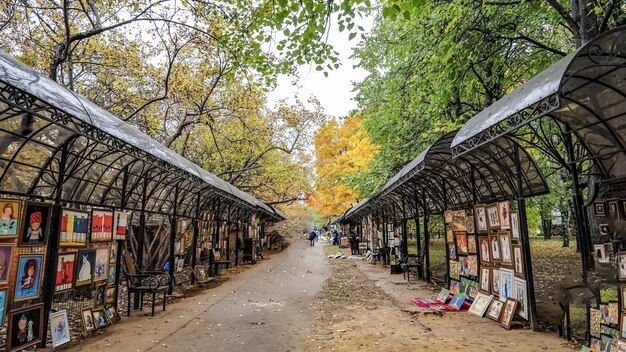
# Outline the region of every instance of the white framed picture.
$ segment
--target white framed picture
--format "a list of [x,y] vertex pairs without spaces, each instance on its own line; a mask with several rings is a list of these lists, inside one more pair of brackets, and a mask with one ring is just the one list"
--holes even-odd
[[473,314],[479,317],[483,317],[492,300],[495,297],[492,295],[487,295],[482,293],[478,293],[471,306],[468,311],[469,314]]
[[514,298],[514,271],[511,269],[500,268],[500,280],[499,301],[505,302],[507,298]]
[[526,280],[516,277],[515,280],[514,298],[518,300],[519,304],[518,315],[522,318],[528,320],[528,303],[527,284]]
[[50,313],[49,322],[53,348],[56,348],[60,346],[70,342],[70,333],[69,329],[67,312],[66,310],[62,310],[56,312]]

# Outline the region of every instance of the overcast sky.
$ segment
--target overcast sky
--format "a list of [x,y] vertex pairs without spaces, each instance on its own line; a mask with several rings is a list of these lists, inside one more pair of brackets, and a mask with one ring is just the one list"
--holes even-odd
[[[360,34],[351,41],[348,40],[349,31],[339,32],[335,23],[333,23],[328,41],[339,54],[341,66],[337,69],[329,72],[328,78],[324,76],[323,71],[315,71],[316,64],[300,66],[298,70],[300,80],[295,87],[290,76],[279,76],[277,88],[268,95],[268,107],[272,109],[277,101],[284,98],[293,101],[294,94],[304,102],[311,96],[317,97],[326,113],[334,117],[342,117],[347,116],[349,112],[357,107],[356,103],[353,99],[354,95],[352,82],[361,82],[366,75],[366,71],[359,68],[353,68],[357,61],[350,59],[352,48],[359,42]],[[357,25],[363,26],[366,31],[371,30],[373,19],[371,18],[357,19]]]

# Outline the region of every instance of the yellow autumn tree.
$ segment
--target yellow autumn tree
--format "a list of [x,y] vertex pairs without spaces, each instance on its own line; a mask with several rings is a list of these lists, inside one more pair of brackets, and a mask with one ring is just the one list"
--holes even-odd
[[378,150],[378,146],[371,143],[367,135],[367,131],[363,128],[361,119],[355,116],[339,122],[335,119],[325,122],[316,133],[314,139],[315,152],[316,184],[315,192],[310,199],[310,204],[324,216],[331,216],[338,215],[345,211],[350,205],[355,203],[361,196],[357,190],[348,186],[346,180],[348,176],[360,171],[366,171],[370,161]]

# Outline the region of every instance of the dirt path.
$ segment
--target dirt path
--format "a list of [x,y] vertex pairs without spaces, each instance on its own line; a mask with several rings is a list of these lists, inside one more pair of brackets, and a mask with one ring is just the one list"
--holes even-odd
[[312,307],[314,318],[312,334],[307,351],[436,351],[578,351],[553,333],[535,333],[521,327],[509,331],[501,327],[495,322],[488,319],[471,316],[466,313],[449,313],[441,314],[419,309],[408,300],[413,297],[431,297],[436,295],[432,288],[422,283],[407,283],[401,275],[390,275],[388,268],[372,265],[360,260],[339,260],[329,259],[331,266],[331,276],[318,296],[318,307]]

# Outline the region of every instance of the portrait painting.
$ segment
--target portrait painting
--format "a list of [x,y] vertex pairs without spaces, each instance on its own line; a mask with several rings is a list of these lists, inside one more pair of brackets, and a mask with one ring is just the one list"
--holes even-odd
[[491,293],[499,296],[500,290],[500,269],[498,268],[492,268],[492,272],[491,275],[492,279],[491,286]]
[[457,250],[458,254],[463,255],[468,254],[468,250],[467,235],[464,233],[456,233],[456,240]]
[[498,205],[499,204],[495,203],[493,204],[487,205],[486,210],[487,214],[488,228],[491,230],[500,228],[500,217],[498,209]]
[[103,307],[105,302],[106,286],[107,288],[106,283],[102,283],[100,284],[96,284],[96,287],[94,297],[94,307]]
[[115,304],[116,302],[116,287],[114,286],[109,286],[106,288],[105,295],[105,303],[108,304]]
[[444,213],[444,220],[446,224],[451,224],[453,220],[453,211],[451,210],[446,210]]
[[21,230],[21,234],[19,242],[21,246],[41,246],[46,244],[49,231],[50,213],[50,206],[42,203],[27,202],[24,214],[24,224]]
[[467,216],[466,219],[466,229],[468,233],[473,234],[475,233],[475,223],[474,216]]
[[514,298],[518,300],[519,306],[518,315],[522,318],[528,320],[528,302],[527,285],[526,280],[519,278],[515,278],[515,294]]
[[480,276],[480,290],[486,293],[490,293],[491,272],[491,268],[490,267],[486,267],[482,266],[480,270],[481,275]]
[[109,264],[114,264],[117,262],[118,252],[118,244],[116,243],[112,243],[110,247],[110,257]]
[[463,276],[468,276],[469,274],[469,264],[467,256],[460,256],[458,259],[460,266],[460,275]]
[[93,315],[92,310],[91,308],[86,308],[81,311],[82,319],[84,330],[86,332],[92,331],[96,329],[96,327]]
[[49,324],[52,340],[52,347],[55,348],[70,342],[70,333],[67,312],[67,310],[63,310],[59,311],[50,313],[49,320]]
[[22,202],[18,200],[10,199],[0,199],[0,206],[1,210],[0,219],[0,238],[12,238],[16,237],[20,233],[21,223],[21,218]]
[[28,348],[41,342],[43,334],[43,303],[10,312],[8,324],[7,343],[7,350],[12,352]]
[[611,201],[607,201],[607,203],[608,217],[612,219],[619,219],[621,218],[619,208],[619,204],[618,200],[609,200]]
[[460,310],[466,298],[466,295],[462,293],[455,293],[450,301],[449,306],[457,310]]
[[59,238],[59,247],[85,247],[87,240],[87,234],[89,227],[89,214],[87,211],[83,211],[67,209],[62,210]]
[[619,307],[618,302],[614,301],[616,302],[609,302],[607,306],[608,306],[608,323],[611,325],[618,325],[619,321]]
[[488,307],[486,315],[491,319],[497,321],[499,321],[504,303],[496,299],[492,299],[492,300]]
[[6,289],[0,289],[0,322],[4,322],[4,318],[7,304],[7,301],[8,289],[4,288]]
[[108,319],[111,324],[114,324],[120,321],[120,317],[115,308],[116,307],[111,306],[106,308],[105,307],[105,312]]
[[106,328],[109,324],[104,309],[100,308],[101,309],[93,309],[92,312],[95,324],[97,329]]
[[511,269],[500,268],[499,272],[500,274],[500,280],[499,299],[504,302],[508,297],[513,297],[514,273]]
[[480,259],[481,263],[485,264],[489,264],[491,262],[490,257],[490,249],[489,238],[486,236],[479,236],[478,239],[479,244],[480,248]]
[[510,229],[511,225],[510,224],[510,205],[509,201],[501,201],[503,202],[498,202],[498,208],[500,224],[500,229],[506,230]]
[[0,243],[0,285],[4,285],[8,284],[8,277],[11,266],[13,255],[13,251],[15,247],[13,244]]
[[491,262],[499,262],[501,258],[500,251],[500,245],[498,235],[489,235],[490,247]]
[[600,224],[599,227],[599,235],[603,236],[607,236],[611,235],[611,232],[609,224]]
[[518,306],[518,301],[514,299],[508,298],[504,304],[503,312],[500,321],[501,326],[505,327],[506,329],[510,329],[511,324],[517,310]]
[[456,245],[453,243],[448,243],[448,251],[449,259],[454,260],[458,259],[457,258]]
[[449,243],[453,243],[455,242],[454,237],[454,232],[451,227],[446,227],[446,242]]
[[465,232],[466,230],[466,214],[464,210],[459,210],[461,211],[454,211],[453,214],[453,220],[451,224],[454,231],[461,231]]
[[522,253],[521,248],[519,245],[514,245],[513,248],[514,268],[516,275],[524,276],[524,269]]
[[116,266],[114,265],[110,265],[109,267],[107,283],[109,285],[115,285],[116,281]]
[[511,234],[512,240],[517,241],[520,239],[520,232],[519,215],[518,211],[514,210],[516,211],[511,211]]
[[498,233],[500,248],[500,261],[502,265],[511,266],[513,265],[512,251],[512,247],[510,235],[507,230],[506,232],[500,232]]
[[459,281],[454,280],[450,280],[450,293],[453,294],[459,293],[461,289],[461,285]]
[[59,253],[57,257],[55,289],[55,292],[59,292],[71,289],[73,288],[74,276],[76,257],[76,253]]
[[110,256],[110,252],[108,247],[102,247],[96,249],[95,259],[94,280],[95,281],[107,280],[109,271],[108,271]]
[[482,293],[478,293],[468,311],[468,313],[479,317],[483,317],[487,310],[494,296],[492,295],[487,295]]
[[38,298],[40,294],[41,286],[40,288],[41,277],[43,269],[42,265],[43,263],[43,255],[20,254],[18,260],[17,276],[15,282],[15,289],[13,298],[14,302]]
[[478,260],[476,255],[469,255],[467,256],[467,260],[468,266],[467,275],[475,277],[479,276],[478,275]]
[[113,240],[125,240],[127,235],[128,221],[128,213],[123,211],[115,211],[114,213]]
[[450,294],[450,292],[448,289],[442,288],[440,292],[437,297],[437,300],[442,303],[446,303],[448,298]]
[[95,250],[80,250],[77,255],[77,263],[75,277],[75,286],[82,286],[91,284],[94,281],[93,278],[95,259]]
[[474,209],[475,218],[476,226],[476,231],[480,233],[486,233],[488,230],[486,211],[485,205],[477,205]]
[[96,209],[92,210],[91,223],[91,242],[107,242],[112,240],[113,232],[113,212],[104,210],[99,210]]
[[476,239],[475,235],[468,234],[467,237],[467,241],[468,253],[471,254],[476,254],[477,252],[477,246]]
[[606,216],[606,211],[605,202],[600,201],[598,202],[594,202],[593,204],[594,214],[597,216]]

